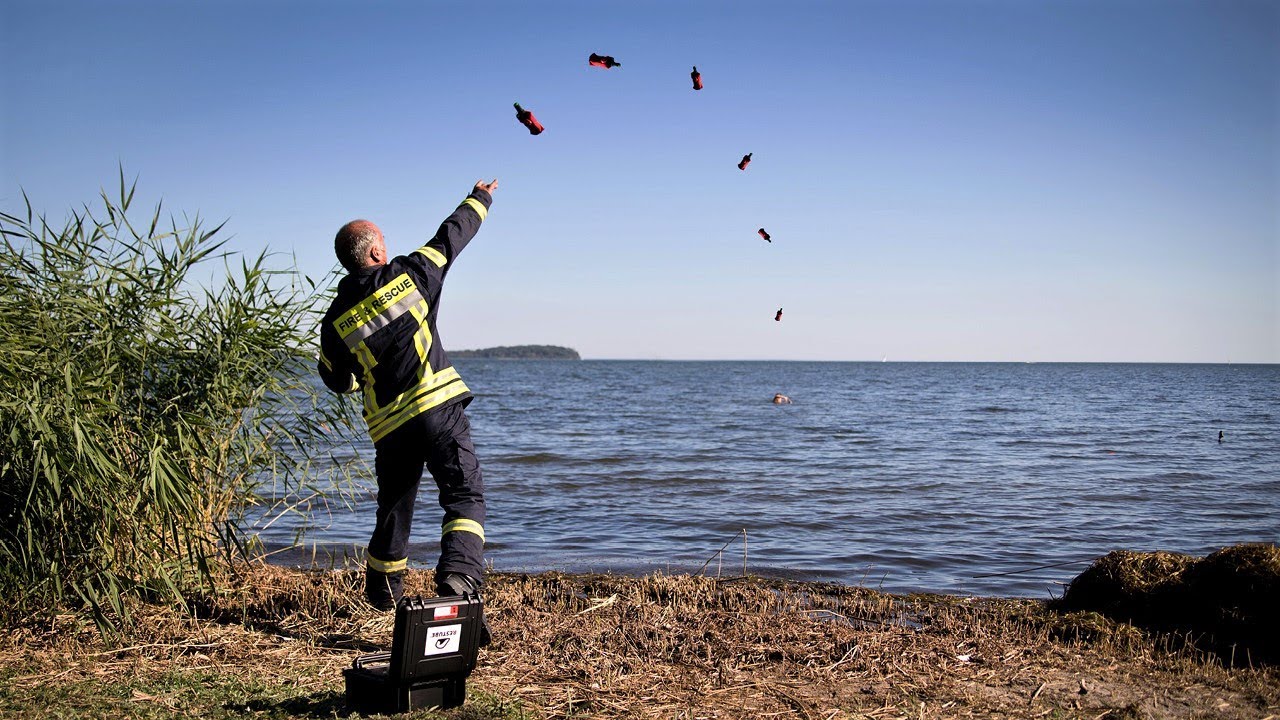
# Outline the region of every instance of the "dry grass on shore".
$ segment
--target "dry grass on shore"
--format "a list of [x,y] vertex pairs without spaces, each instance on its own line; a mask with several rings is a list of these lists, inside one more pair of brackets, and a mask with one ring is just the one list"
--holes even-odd
[[[459,718],[659,717],[664,718],[870,718],[1001,717],[1104,718],[1280,718],[1280,674],[1275,667],[1225,667],[1222,660],[1204,657],[1169,636],[1155,636],[1092,613],[1058,614],[1039,601],[890,595],[860,588],[751,579],[731,580],[683,576],[551,575],[491,575],[485,602],[498,639],[482,653],[467,705],[444,716]],[[344,717],[341,671],[356,654],[389,646],[392,616],[372,611],[360,598],[363,577],[358,571],[308,572],[253,565],[228,595],[200,598],[186,614],[163,607],[139,607],[139,626],[121,643],[108,645],[74,617],[14,629],[0,645],[0,713],[20,717],[56,705],[60,717]],[[408,592],[428,593],[431,573],[413,571]]]

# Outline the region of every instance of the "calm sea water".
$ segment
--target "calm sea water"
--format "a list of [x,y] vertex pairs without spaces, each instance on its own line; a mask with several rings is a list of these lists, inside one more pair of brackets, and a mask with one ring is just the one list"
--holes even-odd
[[[1084,568],[1089,560],[1115,549],[1160,549],[1202,554],[1232,542],[1280,542],[1280,366],[1200,365],[725,362],[464,360],[456,363],[477,397],[468,411],[487,486],[489,558],[499,571],[698,571],[727,543],[722,573],[741,573],[746,530],[746,565],[751,573],[882,587],[887,590],[1046,597]],[[353,507],[307,517],[308,541],[339,547],[364,544],[373,525],[372,485]],[[434,565],[440,514],[429,477],[419,500],[411,562]],[[288,543],[303,520],[285,517],[263,533],[268,546]],[[337,462],[373,461],[371,444],[334,454]],[[794,405],[772,405],[775,391],[792,396]],[[1028,567],[1083,561],[1027,572]]]

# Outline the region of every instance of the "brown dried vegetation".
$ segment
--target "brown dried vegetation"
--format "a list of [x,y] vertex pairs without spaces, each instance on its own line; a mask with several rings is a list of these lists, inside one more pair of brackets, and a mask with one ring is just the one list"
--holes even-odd
[[1262,544],[1243,544],[1221,549],[1204,558],[1164,552],[1116,551],[1102,557],[1072,582],[1055,607],[1064,611],[1091,610],[1117,620],[1176,635],[1194,646],[1230,658],[1234,653],[1248,662],[1280,662],[1280,547]]
[[[667,576],[550,575],[491,575],[485,603],[498,639],[482,653],[470,686],[531,717],[810,718],[863,717],[1252,717],[1280,714],[1280,679],[1274,667],[1229,667],[1229,663],[1093,613],[1057,614],[1038,601],[890,595],[862,588],[765,580]],[[306,717],[343,715],[341,670],[358,653],[386,647],[390,642],[391,615],[374,612],[360,598],[362,578],[358,571],[299,571],[261,565],[250,567],[227,594],[195,598],[186,614],[160,605],[136,607],[139,625],[125,644],[111,646],[72,616],[14,629],[0,647],[0,668],[14,698],[34,687],[98,677],[103,683],[164,673],[196,671],[241,676],[285,690],[286,701],[226,697],[221,707]],[[171,697],[136,692],[131,702],[164,704],[176,716],[200,711]],[[431,573],[411,571],[409,593],[428,593]],[[476,717],[473,703],[450,716]]]

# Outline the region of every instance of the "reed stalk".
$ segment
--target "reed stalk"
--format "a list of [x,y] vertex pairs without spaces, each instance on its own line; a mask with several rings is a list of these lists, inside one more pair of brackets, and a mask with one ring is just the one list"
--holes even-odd
[[316,283],[291,269],[272,267],[280,258],[265,251],[252,259],[225,250],[221,224],[208,230],[198,216],[182,226],[159,206],[141,218],[132,207],[137,182],[126,183],[122,170],[116,195],[104,191],[57,226],[33,212],[28,199],[24,214],[0,213],[0,582],[5,597],[0,613],[15,618],[66,607],[88,609],[104,630],[128,621],[127,597],[161,598],[179,602],[194,583],[219,584],[216,560],[242,556],[248,548],[245,510],[315,492],[311,457],[351,424],[351,412],[308,381],[321,299]]

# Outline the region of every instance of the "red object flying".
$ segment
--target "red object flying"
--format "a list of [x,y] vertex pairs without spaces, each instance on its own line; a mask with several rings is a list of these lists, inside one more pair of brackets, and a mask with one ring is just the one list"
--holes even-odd
[[747,153],[749,154],[744,155],[737,167],[741,170],[745,171],[745,170],[750,163],[752,158],[752,153]]
[[783,309],[779,308],[775,316],[775,321],[780,321],[782,318],[783,313]]
[[616,67],[620,67],[621,63],[616,61],[612,56],[602,56],[592,52],[589,57],[589,65],[609,69]]
[[701,75],[695,65],[690,75],[693,83],[693,90],[699,90],[703,89],[703,85]]
[[771,243],[771,235],[766,232],[764,228],[758,229],[758,233],[762,238]]
[[544,131],[544,126],[539,122],[531,111],[524,110],[518,102],[514,104],[517,120],[527,128],[532,135],[537,135]]

